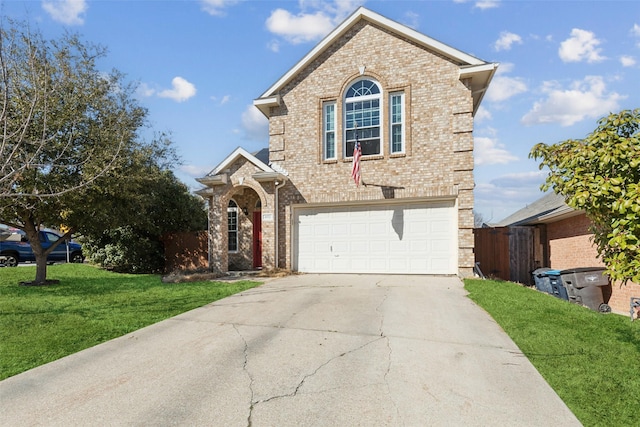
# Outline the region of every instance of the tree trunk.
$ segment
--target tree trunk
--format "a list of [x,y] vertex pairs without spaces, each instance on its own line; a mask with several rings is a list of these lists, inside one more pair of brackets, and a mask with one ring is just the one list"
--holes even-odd
[[36,253],[36,275],[35,279],[33,283],[35,285],[42,285],[46,284],[47,266],[47,256],[42,254],[38,255]]
[[40,239],[39,229],[36,226],[35,221],[30,217],[26,217],[24,223],[24,229],[34,254],[36,263],[36,276],[31,285],[46,285],[47,263],[47,252],[44,251]]

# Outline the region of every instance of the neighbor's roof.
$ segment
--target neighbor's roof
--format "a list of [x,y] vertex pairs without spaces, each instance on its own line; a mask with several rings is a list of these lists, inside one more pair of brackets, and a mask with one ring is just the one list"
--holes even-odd
[[253,102],[267,117],[270,106],[276,106],[280,104],[279,91],[295,77],[299,72],[305,68],[351,28],[361,20],[366,20],[391,32],[408,39],[429,50],[434,51],[449,59],[460,67],[460,78],[470,78],[473,101],[473,114],[475,114],[497,68],[498,64],[484,61],[447,45],[406,26],[389,19],[366,8],[360,7],[329,34],[304,57],[258,98]]
[[510,226],[529,225],[556,221],[568,217],[578,215],[582,211],[577,211],[570,207],[566,204],[564,196],[558,194],[554,192],[547,192],[544,196],[514,213],[497,223],[491,224],[492,227],[503,227]]

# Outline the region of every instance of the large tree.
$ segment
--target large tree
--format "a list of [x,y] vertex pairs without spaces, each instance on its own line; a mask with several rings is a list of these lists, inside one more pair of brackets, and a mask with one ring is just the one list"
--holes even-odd
[[538,144],[531,149],[530,157],[541,160],[540,169],[547,167],[550,171],[543,189],[551,188],[559,194],[564,195],[569,206],[584,211],[591,221],[594,241],[611,277],[624,283],[630,280],[640,284],[640,109],[622,111],[600,119],[595,130],[583,139],[571,139],[552,145]]
[[165,259],[162,237],[165,233],[177,231],[192,231],[207,230],[207,215],[203,199],[190,193],[189,189],[175,177],[171,171],[154,165],[148,165],[137,169],[136,174],[127,179],[129,187],[138,187],[138,189],[130,188],[130,194],[138,194],[135,199],[129,198],[126,204],[129,211],[135,211],[135,215],[127,215],[126,224],[104,230],[96,229],[88,232],[83,236],[84,248],[92,261],[114,271],[137,273],[155,273],[164,270]]
[[133,97],[135,87],[125,81],[123,75],[117,71],[103,72],[96,63],[106,55],[105,48],[83,42],[77,35],[67,34],[56,40],[45,40],[39,32],[30,30],[27,24],[5,20],[0,27],[0,188],[0,222],[24,230],[35,254],[37,266],[35,284],[46,282],[46,257],[55,245],[44,251],[37,234],[41,226],[65,225],[68,230],[59,242],[84,228],[101,227],[100,219],[110,215],[109,211],[102,211],[100,217],[91,216],[94,208],[112,206],[107,196],[119,192],[102,188],[111,184],[113,176],[126,170],[135,153],[158,149],[156,142],[148,149],[139,139],[138,131],[145,122],[146,112]]

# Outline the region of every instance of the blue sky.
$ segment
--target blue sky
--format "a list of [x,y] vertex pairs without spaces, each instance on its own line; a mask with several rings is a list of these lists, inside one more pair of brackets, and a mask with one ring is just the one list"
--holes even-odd
[[31,21],[50,39],[68,30],[79,33],[85,41],[107,46],[109,53],[100,67],[118,69],[140,85],[136,96],[148,110],[151,124],[156,131],[170,131],[184,164],[175,167],[177,176],[193,189],[201,187],[193,178],[205,175],[239,145],[252,152],[268,145],[267,121],[251,104],[357,7],[363,6],[483,60],[501,64],[475,120],[475,144],[476,210],[486,221],[498,221],[541,196],[539,188],[545,175],[527,155],[537,142],[553,143],[570,138],[582,138],[595,128],[597,119],[611,112],[640,107],[640,1],[525,1],[487,0],[397,1],[314,0],[284,1],[215,0],[99,1],[71,0],[18,1],[3,0],[2,15]]

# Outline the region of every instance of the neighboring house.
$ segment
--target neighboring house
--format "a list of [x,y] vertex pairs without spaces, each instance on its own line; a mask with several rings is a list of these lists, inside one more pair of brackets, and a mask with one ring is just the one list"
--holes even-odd
[[[210,224],[210,269],[222,272],[232,269],[281,268],[304,272],[333,273],[395,273],[472,275],[474,262],[473,245],[473,118],[498,65],[482,61],[364,8],[359,8],[268,89],[253,103],[269,120],[269,149],[253,154],[239,147],[206,176],[197,180],[207,187],[198,193],[209,200]],[[361,181],[358,187],[351,176],[356,139],[361,147]]]
[[[508,280],[514,280],[510,277],[504,277],[504,269],[496,266],[503,265],[504,257],[511,260],[511,266],[516,265],[520,271],[528,270],[528,281],[521,280],[520,282],[531,284],[531,273],[535,268],[546,267],[561,270],[584,267],[605,267],[592,240],[593,235],[589,229],[591,222],[583,211],[574,210],[565,203],[564,197],[553,192],[549,192],[539,199],[496,224],[492,224],[492,229],[476,229],[476,246],[490,247],[486,243],[502,233],[514,235],[514,230],[528,230],[530,238],[511,242],[507,256],[504,252],[490,254],[481,252],[476,249],[476,260],[480,262],[482,271],[486,273],[482,267],[483,263],[487,270],[496,269],[502,273],[495,276]],[[629,313],[631,297],[640,297],[640,284],[629,283],[625,286],[613,283],[609,304],[616,312]],[[528,258],[525,254],[530,254]]]

